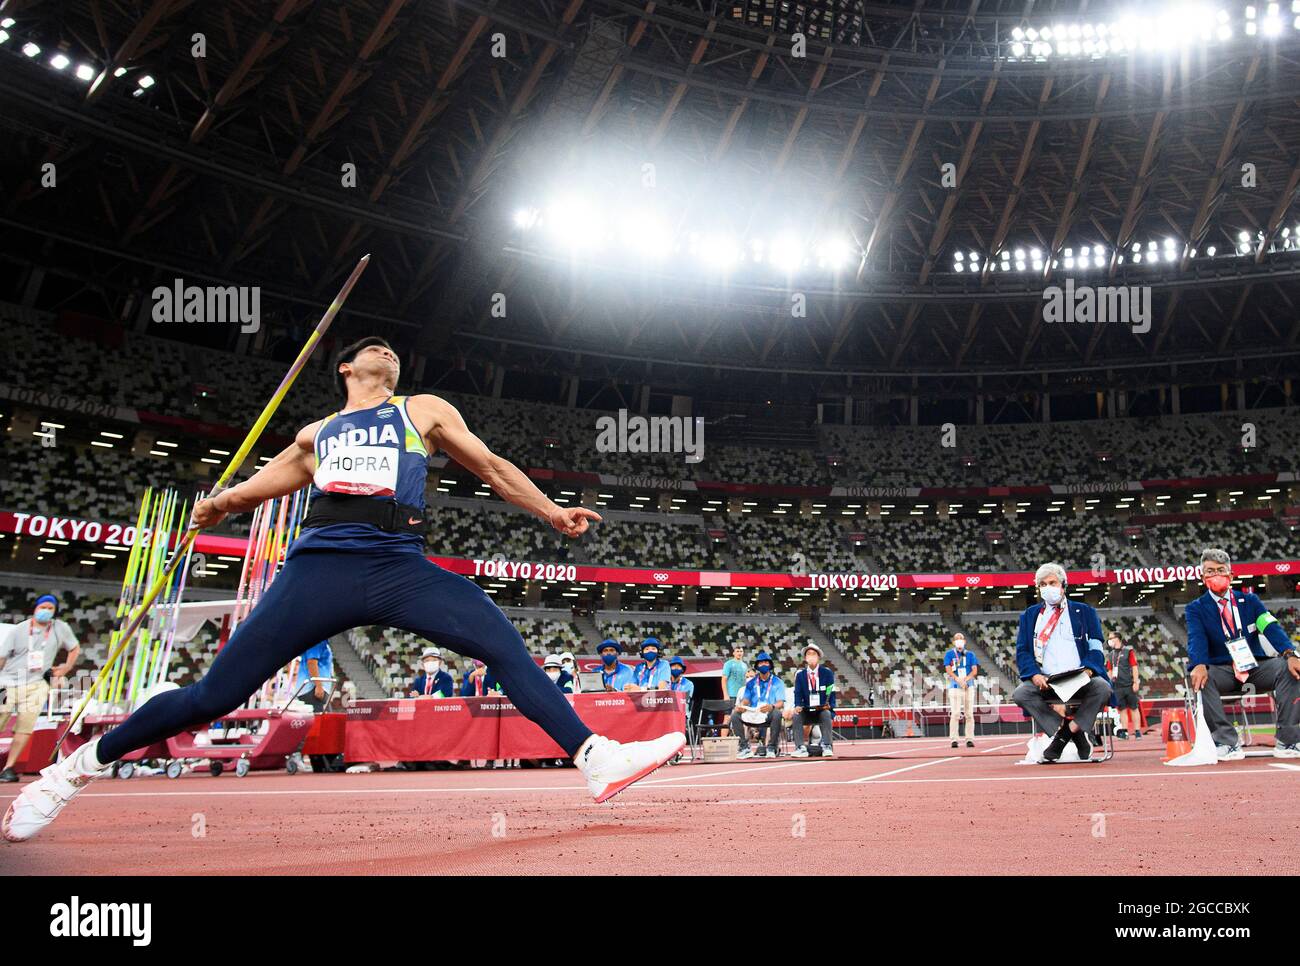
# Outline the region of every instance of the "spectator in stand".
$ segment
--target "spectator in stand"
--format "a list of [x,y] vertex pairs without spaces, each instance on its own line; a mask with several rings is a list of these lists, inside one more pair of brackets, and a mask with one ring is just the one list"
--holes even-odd
[[441,651],[436,647],[426,647],[421,654],[422,670],[411,683],[409,693],[410,697],[453,697],[456,693],[454,681],[449,672],[442,668]]
[[1142,737],[1142,718],[1139,699],[1140,683],[1136,651],[1133,647],[1125,646],[1119,633],[1113,630],[1108,637],[1107,668],[1114,685],[1116,705],[1119,709],[1120,725],[1115,736],[1122,740],[1131,736],[1136,740]]
[[[774,674],[773,660],[766,651],[760,651],[754,661],[755,674],[743,688],[731,717],[730,729],[737,734],[739,741],[738,759],[747,759],[755,756],[755,752],[750,748],[746,726],[754,728],[758,734],[760,745],[757,756],[765,758],[770,750],[772,757],[777,757],[783,709],[786,696],[785,684]],[[762,743],[766,734],[766,746]]]
[[[732,658],[725,663],[722,670],[723,678],[724,699],[729,700],[734,703],[739,697],[750,674],[748,667],[744,660],[745,654],[745,649],[743,645],[737,644],[732,647]],[[727,737],[729,732],[725,727],[720,730],[720,737]]]
[[[1232,563],[1228,552],[1218,548],[1208,548],[1202,551],[1201,563],[1206,592],[1187,605],[1185,615],[1188,637],[1188,651],[1191,687],[1201,693],[1206,720],[1213,733],[1220,761],[1244,759],[1238,734],[1224,712],[1221,695],[1241,693],[1248,686],[1256,693],[1272,692],[1277,716],[1275,758],[1300,758],[1300,656],[1284,629],[1255,594],[1232,590]],[[1267,658],[1260,637],[1266,637],[1280,656]]]
[[657,638],[649,637],[642,642],[640,653],[643,662],[634,669],[633,687],[628,690],[658,690],[666,688],[670,682],[670,671],[668,665],[660,659],[660,643]]
[[328,639],[324,639],[306,651],[301,655],[295,689],[295,696],[311,707],[315,713],[324,710],[327,695],[326,682],[332,685],[333,671],[333,660],[332,651]]
[[565,672],[560,655],[552,654],[546,657],[543,664],[543,668],[549,678],[556,683],[558,688],[565,693],[573,693],[574,687],[573,678]]
[[[29,744],[37,720],[48,698],[50,689],[46,679],[50,676],[66,677],[75,666],[80,650],[76,637],[64,621],[55,619],[57,599],[47,593],[36,600],[33,616],[9,628],[7,637],[0,639],[0,686],[6,686],[4,703],[0,708],[0,732],[6,727],[11,716],[16,716],[15,728],[4,769],[0,774],[0,782],[18,782],[19,778],[14,766],[23,756]],[[61,665],[55,666],[55,659],[61,647],[67,650],[67,656]]]
[[626,691],[633,685],[633,671],[619,661],[619,656],[622,652],[622,645],[614,639],[605,639],[597,650],[602,662],[602,683],[606,691]]
[[976,690],[975,681],[979,668],[975,655],[966,649],[965,635],[959,631],[952,637],[952,646],[944,656],[945,673],[949,681],[948,692],[950,712],[949,737],[953,748],[958,747],[958,718],[964,713],[966,747],[973,747]]
[[467,697],[472,696],[480,697],[492,694],[500,694],[502,689],[488,668],[481,661],[474,659],[470,670],[465,675],[461,690],[461,696]]
[[[1068,742],[1073,742],[1081,761],[1091,760],[1092,746],[1089,736],[1097,715],[1111,698],[1111,688],[1105,672],[1101,625],[1096,610],[1086,603],[1066,600],[1066,571],[1059,563],[1043,563],[1035,573],[1035,584],[1043,602],[1028,607],[1019,618],[1016,654],[1021,684],[1013,694],[1013,701],[1027,712],[1042,731],[1054,737],[1042,754],[1043,762],[1058,762]],[[1072,719],[1063,717],[1053,706],[1062,702],[1062,697],[1052,686],[1051,679],[1069,677],[1076,672],[1086,674],[1089,681],[1070,696],[1081,701]]]
[[819,728],[822,757],[833,757],[833,716],[836,699],[835,674],[827,667],[821,664],[822,650],[815,642],[809,642],[804,651],[805,667],[797,673],[794,684],[794,715],[793,727],[796,747],[791,756],[801,758],[808,757],[807,743],[814,725]]

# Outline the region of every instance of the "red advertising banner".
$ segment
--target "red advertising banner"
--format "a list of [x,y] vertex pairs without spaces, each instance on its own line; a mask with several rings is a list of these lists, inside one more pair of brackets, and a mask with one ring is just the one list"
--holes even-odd
[[[360,701],[348,709],[344,757],[349,761],[422,761],[521,758],[562,758],[568,755],[505,698],[488,696],[465,698],[431,698]],[[647,740],[685,727],[685,698],[679,691],[569,695],[568,699],[584,722],[595,732],[620,741]]]

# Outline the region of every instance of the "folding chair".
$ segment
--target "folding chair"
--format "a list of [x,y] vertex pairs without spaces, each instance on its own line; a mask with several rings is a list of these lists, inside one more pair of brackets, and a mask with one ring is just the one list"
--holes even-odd
[[[729,716],[734,709],[735,701],[727,699],[705,699],[695,702],[698,707],[697,722],[694,729],[694,740],[698,743],[705,737],[718,737],[722,728],[729,728]],[[721,722],[706,721],[705,716],[711,716],[719,713],[721,717]]]

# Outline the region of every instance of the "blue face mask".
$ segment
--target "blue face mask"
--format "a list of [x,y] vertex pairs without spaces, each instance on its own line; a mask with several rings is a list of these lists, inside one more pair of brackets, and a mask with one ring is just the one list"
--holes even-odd
[[757,668],[758,674],[765,676],[771,673],[772,669],[771,665],[761,665]]
[[673,677],[680,677],[683,673],[684,669],[680,667],[674,667],[670,669]]
[[607,654],[601,654],[601,660],[605,665],[610,666],[616,663],[618,659],[617,653],[609,653]]
[[643,660],[647,663],[654,663],[658,658],[658,652],[653,650],[642,651]]
[[53,609],[47,608],[41,608],[36,611],[34,615],[36,621],[40,623],[50,623],[55,615]]

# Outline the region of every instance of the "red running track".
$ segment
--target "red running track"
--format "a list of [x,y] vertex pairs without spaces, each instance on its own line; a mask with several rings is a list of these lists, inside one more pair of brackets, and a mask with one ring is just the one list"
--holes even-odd
[[[24,844],[0,843],[0,874],[273,874],[638,873],[699,874],[749,872],[754,842],[788,842],[792,870],[800,847],[814,845],[833,870],[851,874],[1183,874],[1300,873],[1300,858],[1277,823],[1300,797],[1300,762],[1259,757],[1199,769],[1162,766],[1163,747],[1153,738],[1123,742],[1115,759],[1105,764],[1023,766],[1024,738],[977,738],[977,748],[953,750],[944,739],[917,739],[840,743],[836,760],[759,759],[723,764],[686,764],[662,769],[605,805],[594,805],[573,769],[315,774],[253,773],[242,779],[229,774],[102,780],[85,791],[41,837]],[[1211,830],[1226,829],[1232,819],[1259,830],[1225,849],[1215,846]],[[17,786],[5,787],[0,808],[6,807]]]

